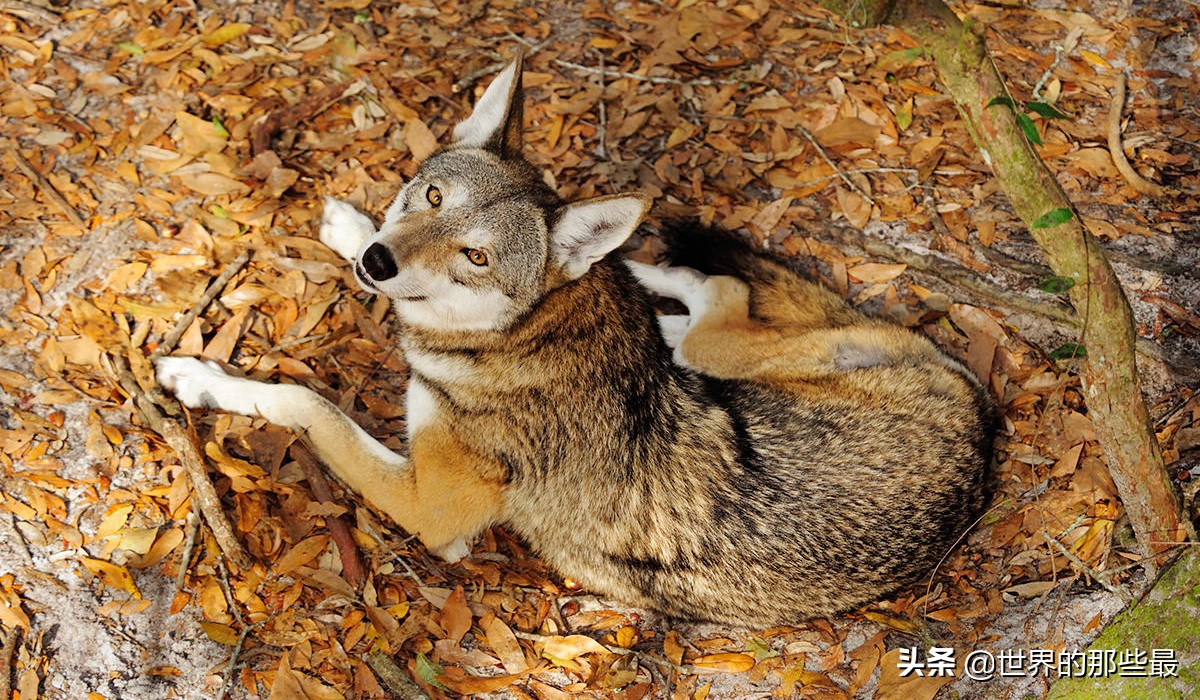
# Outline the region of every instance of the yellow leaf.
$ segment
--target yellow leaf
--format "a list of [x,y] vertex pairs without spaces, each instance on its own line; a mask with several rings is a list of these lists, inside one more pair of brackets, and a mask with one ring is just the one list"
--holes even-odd
[[505,623],[493,614],[489,613],[480,620],[480,626],[485,634],[487,645],[497,654],[506,672],[511,673],[521,673],[528,669],[528,662],[514,634]]
[[242,182],[228,176],[213,172],[204,172],[180,176],[179,180],[182,185],[200,194],[211,196],[247,192],[250,188]]
[[891,281],[904,272],[906,268],[906,264],[865,263],[848,268],[847,273],[860,282],[868,284],[876,284]]
[[837,188],[837,198],[843,213],[850,224],[860,229],[864,228],[870,219],[873,207],[869,200],[853,191]]
[[542,651],[542,655],[552,660],[572,660],[584,654],[600,652],[608,653],[607,649],[595,639],[582,635],[571,635],[566,637],[558,636],[550,637],[545,641]]
[[124,504],[113,507],[101,522],[98,528],[95,536],[97,540],[102,540],[115,534],[123,528],[127,520],[133,509],[133,504]]
[[143,555],[149,552],[157,536],[158,528],[126,528],[119,533],[121,536],[121,548],[127,550]]
[[230,646],[235,646],[239,635],[232,627],[222,624],[209,621],[200,621],[199,623],[202,629],[210,639],[218,643]]
[[606,37],[595,37],[588,42],[591,47],[599,49],[606,50],[617,48],[621,43],[617,39]]
[[185,153],[191,155],[200,155],[219,152],[224,148],[227,142],[227,135],[220,132],[212,122],[183,111],[177,111],[174,116],[178,129],[176,135],[181,150]]
[[1094,66],[1106,68],[1111,68],[1111,64],[1102,57],[1095,53],[1084,49],[1080,49],[1079,54],[1085,61]]
[[318,556],[326,549],[329,539],[329,535],[316,535],[300,542],[277,560],[274,568],[275,574],[281,576],[289,573],[303,565],[307,564]]
[[245,34],[252,26],[244,23],[230,23],[223,26],[212,32],[201,37],[202,42],[211,46],[218,46],[233,40]]
[[682,664],[682,660],[685,650],[680,641],[679,635],[676,631],[672,630],[665,635],[663,643],[664,654],[668,660],[677,665]]
[[700,657],[694,660],[691,665],[698,670],[721,673],[743,673],[753,668],[756,662],[752,656],[740,653],[719,653]]
[[92,573],[101,579],[104,584],[127,592],[135,598],[140,599],[141,595],[134,581],[132,576],[126,568],[106,561],[84,557],[80,559],[81,563]]

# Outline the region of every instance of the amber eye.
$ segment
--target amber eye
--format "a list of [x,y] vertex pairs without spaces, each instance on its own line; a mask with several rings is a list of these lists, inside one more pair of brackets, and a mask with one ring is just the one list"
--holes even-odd
[[442,202],[442,194],[438,188],[434,186],[430,186],[428,189],[426,194],[427,200],[432,207],[439,207]]
[[477,266],[484,266],[488,264],[488,256],[484,251],[472,248],[470,249],[465,249],[462,251],[471,263]]

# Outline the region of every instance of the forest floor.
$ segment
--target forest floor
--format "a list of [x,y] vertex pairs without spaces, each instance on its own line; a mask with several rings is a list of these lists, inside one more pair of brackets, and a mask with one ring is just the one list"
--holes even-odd
[[[928,60],[898,31],[849,29],[819,8],[786,0],[547,0],[109,1],[0,0],[0,630],[22,632],[0,659],[21,699],[215,698],[226,683],[231,698],[387,698],[365,657],[381,650],[437,694],[529,698],[1000,698],[1042,696],[1057,672],[1023,668],[990,680],[898,673],[907,648],[1001,653],[1080,650],[1146,584],[1069,357],[1079,324],[976,150]],[[740,230],[805,266],[859,307],[925,332],[987,380],[1006,417],[996,448],[998,492],[991,511],[924,584],[840,617],[762,631],[668,621],[573,588],[500,527],[487,531],[462,563],[445,565],[349,493],[323,504],[288,451],[294,435],[249,419],[204,413],[171,417],[194,430],[224,508],[254,562],[240,568],[224,558],[208,530],[188,525],[193,503],[179,458],[140,418],[119,382],[113,357],[128,358],[142,387],[153,385],[144,360],[230,261],[246,250],[254,255],[183,335],[177,351],[229,362],[255,378],[299,382],[324,393],[378,437],[404,435],[404,363],[394,349],[387,302],[358,290],[342,261],[315,240],[322,196],[338,196],[379,217],[403,180],[461,117],[497,68],[518,50],[526,52],[528,155],[566,199],[635,189],[656,197],[647,231],[668,217],[691,216]],[[1063,119],[1028,112],[1043,156],[1111,255],[1137,316],[1144,384],[1165,456],[1177,480],[1199,479],[1200,202],[1200,7],[1186,0],[1124,3],[1069,1],[956,6],[980,24],[1017,104],[1054,105]],[[1152,201],[1122,180],[1106,147],[1113,80],[1123,70],[1131,81],[1120,132],[1126,154],[1141,174],[1177,191]],[[328,528],[338,517],[349,522],[368,577],[354,586]],[[660,245],[652,234],[638,239],[629,254],[651,259]]]

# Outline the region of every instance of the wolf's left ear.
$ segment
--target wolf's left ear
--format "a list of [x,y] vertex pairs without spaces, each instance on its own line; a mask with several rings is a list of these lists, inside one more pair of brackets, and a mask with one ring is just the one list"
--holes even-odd
[[575,279],[586,273],[591,266],[624,242],[636,228],[649,208],[651,199],[642,195],[614,195],[600,197],[566,205],[559,213],[559,217],[550,234],[550,254],[552,259],[565,273],[569,279]]
[[454,127],[451,148],[486,148],[507,157],[520,157],[523,145],[522,70],[523,56],[519,55],[495,78],[477,102],[472,113],[467,119]]

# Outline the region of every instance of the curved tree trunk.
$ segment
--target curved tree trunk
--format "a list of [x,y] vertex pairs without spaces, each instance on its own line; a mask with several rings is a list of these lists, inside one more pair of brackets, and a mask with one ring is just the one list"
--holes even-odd
[[[1156,570],[1161,554],[1191,533],[1166,472],[1138,380],[1134,348],[1134,325],[1129,304],[1111,266],[1095,238],[1086,230],[1063,190],[1019,129],[1014,111],[1006,105],[987,106],[993,98],[1008,95],[1002,80],[989,56],[979,26],[964,22],[941,0],[826,0],[822,3],[857,27],[888,23],[911,35],[934,61],[942,80],[986,162],[990,165],[1016,213],[1027,225],[1055,274],[1075,281],[1069,298],[1083,321],[1082,339],[1087,355],[1082,361],[1082,382],[1089,413],[1108,459],[1109,468],[1150,569]],[[1034,225],[1040,218],[1057,209],[1069,210],[1074,214],[1058,225]]]

